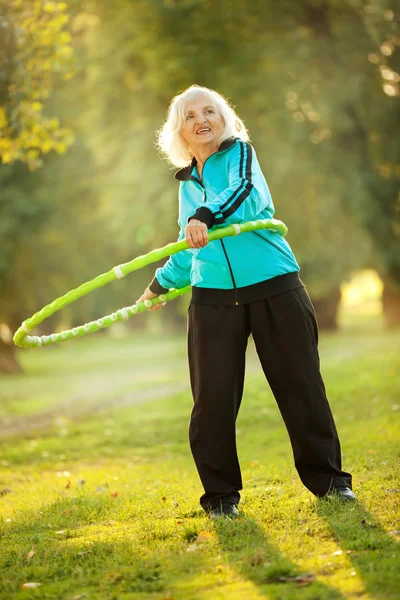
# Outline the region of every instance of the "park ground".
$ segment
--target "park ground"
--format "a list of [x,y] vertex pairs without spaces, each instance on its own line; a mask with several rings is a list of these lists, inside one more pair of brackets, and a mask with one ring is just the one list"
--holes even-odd
[[0,377],[0,600],[34,599],[117,600],[316,600],[352,598],[392,600],[400,598],[400,471],[399,467],[400,361],[400,332],[385,330],[378,318],[362,317],[344,325],[340,332],[322,335],[320,347],[323,374],[341,438],[344,468],[351,471],[359,503],[351,504],[316,499],[300,484],[294,468],[288,438],[274,400],[258,366],[254,351],[250,345],[244,400],[238,422],[238,444],[244,483],[240,519],[210,521],[197,504],[201,490],[187,441],[187,425],[191,406],[184,336],[115,338],[97,335],[51,348],[21,351],[19,357],[26,371],[21,375]]

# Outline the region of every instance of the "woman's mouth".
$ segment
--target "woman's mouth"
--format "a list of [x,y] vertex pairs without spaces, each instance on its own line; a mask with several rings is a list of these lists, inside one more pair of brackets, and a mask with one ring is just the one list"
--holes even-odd
[[199,129],[196,133],[196,135],[200,135],[205,134],[211,131],[211,129],[209,128],[203,128]]

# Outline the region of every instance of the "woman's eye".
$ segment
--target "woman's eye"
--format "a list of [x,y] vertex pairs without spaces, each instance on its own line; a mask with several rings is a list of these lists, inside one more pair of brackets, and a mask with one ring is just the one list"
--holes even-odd
[[213,113],[215,112],[211,109],[209,109],[208,108],[207,113]]
[[186,120],[189,120],[193,118],[193,115],[187,115]]

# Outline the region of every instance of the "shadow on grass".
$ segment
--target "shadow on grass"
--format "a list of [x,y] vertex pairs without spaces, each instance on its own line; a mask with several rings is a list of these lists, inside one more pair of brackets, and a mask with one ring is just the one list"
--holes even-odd
[[365,589],[376,599],[386,600],[399,598],[400,588],[400,577],[399,573],[400,557],[400,545],[385,531],[380,523],[359,502],[350,505],[337,500],[325,501],[321,500],[316,503],[317,513],[328,525],[338,545],[346,552],[357,574],[362,579]]
[[171,510],[168,514],[162,507],[149,503],[136,509],[132,504],[122,506],[105,496],[83,497],[64,498],[23,515],[21,520],[0,529],[3,550],[0,568],[0,596],[2,600],[10,600],[21,595],[20,585],[25,582],[39,582],[40,588],[34,596],[57,600],[77,598],[118,600],[125,597],[140,600],[168,598],[176,582],[192,590],[192,582],[206,568],[205,559],[201,553],[186,552],[189,546],[197,536],[199,526],[176,526],[176,514]]
[[[20,520],[0,527],[2,550],[0,597],[5,600],[17,597],[21,583],[28,581],[38,581],[46,598],[59,600],[85,593],[88,600],[100,598],[133,598],[142,600],[175,597],[191,600],[214,590],[226,590],[233,597],[263,597],[273,600],[340,600],[344,597],[338,590],[308,577],[270,542],[259,524],[251,517],[244,515],[233,521],[225,519],[206,523],[202,511],[191,512],[191,501],[175,507],[156,503],[152,494],[141,502],[133,498],[121,503],[105,495],[83,495],[70,498],[60,498],[55,502],[22,515]],[[317,501],[314,506],[318,517],[328,525],[336,541],[351,561],[367,592],[376,599],[396,599],[400,588],[398,569],[399,546],[361,504],[344,504],[339,501]],[[195,547],[193,543],[200,531],[215,529],[218,547],[213,540]],[[28,559],[28,553],[33,550],[34,554]]]
[[[20,596],[20,585],[24,582],[40,582],[40,597],[61,600],[85,596],[86,600],[130,598],[137,600],[176,598],[191,600],[226,590],[227,597],[314,600],[340,600],[344,597],[336,590],[317,581],[305,585],[293,579],[301,573],[297,567],[269,542],[259,525],[251,518],[244,516],[234,521],[205,522],[203,511],[188,512],[189,505],[166,510],[165,506],[155,505],[154,498],[149,498],[147,503],[138,503],[133,500],[122,505],[105,496],[82,496],[71,498],[60,498],[54,503],[23,515],[21,520],[3,528],[0,592],[2,600],[10,600]],[[205,544],[193,544],[200,531],[215,528],[218,544],[211,540]],[[177,526],[177,519],[183,519],[183,524]],[[217,562],[222,563],[222,572],[219,571]]]
[[318,581],[314,581],[312,575],[304,573],[269,542],[263,531],[253,518],[243,515],[235,520],[224,519],[216,520],[215,525],[221,548],[233,567],[238,569],[241,576],[249,580],[257,586],[259,594],[270,599],[277,599],[337,600],[343,598],[342,594],[336,589],[330,587]]

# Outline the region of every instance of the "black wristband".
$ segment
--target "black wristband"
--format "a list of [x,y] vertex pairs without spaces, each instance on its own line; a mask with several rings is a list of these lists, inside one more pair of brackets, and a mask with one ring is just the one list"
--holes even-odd
[[206,224],[209,230],[212,226],[214,222],[214,216],[212,212],[207,208],[203,206],[200,206],[192,216],[188,218],[188,222],[192,219],[197,219],[201,221]]
[[154,278],[148,287],[150,291],[158,295],[167,293],[169,291],[168,289],[161,286],[161,285],[156,278],[155,276]]

